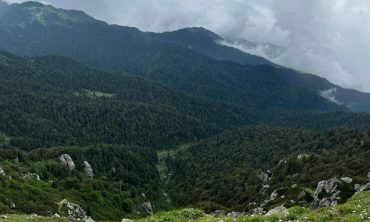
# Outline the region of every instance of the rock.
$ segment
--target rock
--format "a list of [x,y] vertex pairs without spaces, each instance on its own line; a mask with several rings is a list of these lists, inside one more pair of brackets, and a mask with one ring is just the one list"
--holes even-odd
[[21,178],[27,180],[35,180],[40,181],[40,176],[38,174],[34,173],[27,172],[29,173],[23,174],[22,173]]
[[341,178],[341,180],[342,181],[348,184],[352,183],[353,179],[349,177],[345,177]]
[[58,214],[54,214],[54,217],[59,218],[60,218],[60,215]]
[[260,214],[261,215],[266,213],[262,207],[258,207],[258,208],[253,209],[253,214]]
[[84,220],[88,219],[86,212],[78,205],[68,201],[69,200],[64,199],[58,203],[58,209],[61,214],[64,214],[70,218],[70,219],[75,220],[81,219]]
[[278,196],[278,192],[279,191],[275,190],[271,193],[270,197],[270,201],[271,201],[275,200]]
[[367,177],[369,181],[370,179],[370,172],[368,172]]
[[296,188],[297,186],[297,184],[294,184],[290,187],[292,188]]
[[6,176],[5,172],[0,166],[0,176]]
[[[337,189],[338,184],[343,183],[340,181],[335,177],[328,180],[320,181],[317,186],[316,190],[314,194],[314,201],[311,206],[313,208],[318,208],[337,205],[337,201],[340,200],[340,196],[341,191]],[[320,194],[321,198],[318,198]]]
[[122,221],[120,222],[134,222],[132,220],[128,219],[122,219]]
[[262,185],[262,187],[259,192],[262,196],[264,196],[266,192],[269,188],[271,186],[267,185]]
[[96,222],[90,217],[88,217],[84,219],[84,222]]
[[5,215],[1,215],[2,220],[3,219],[7,219],[9,217]]
[[71,157],[67,154],[62,154],[64,155],[61,155],[59,159],[62,166],[67,168],[68,170],[73,171],[75,169],[75,165]]
[[272,209],[266,213],[266,216],[276,216],[280,218],[284,218],[288,216],[289,214],[288,210],[284,206],[280,206],[278,207],[277,207],[273,209]]
[[319,194],[323,191],[324,191],[328,194],[334,193],[337,187],[337,185],[341,183],[338,179],[334,177],[334,178],[331,179],[318,182],[318,185],[315,192],[314,197],[318,197]]
[[141,204],[140,203],[140,207],[146,214],[153,215],[153,210],[152,206],[150,202],[145,202]]
[[10,202],[9,205],[10,208],[16,208],[16,206],[14,202]]
[[262,184],[263,182],[264,184],[268,182],[269,178],[269,175],[263,172],[260,173],[256,176],[258,177],[261,182],[262,180]]
[[300,192],[297,198],[299,200],[300,200],[304,199],[306,195],[305,191],[301,191],[303,192]]
[[356,192],[357,193],[362,192],[366,190],[370,189],[370,182],[364,185],[356,184],[355,183],[354,188]]
[[91,178],[95,177],[94,176],[93,170],[91,165],[86,161],[83,162],[84,167],[84,171],[86,175],[87,176]]
[[277,165],[278,166],[280,166],[284,164],[285,165],[287,165],[287,161],[288,162],[286,158],[282,158],[284,159],[281,159]]
[[227,214],[227,217],[235,217],[233,218],[238,217],[242,214],[241,213],[233,211],[232,212]]

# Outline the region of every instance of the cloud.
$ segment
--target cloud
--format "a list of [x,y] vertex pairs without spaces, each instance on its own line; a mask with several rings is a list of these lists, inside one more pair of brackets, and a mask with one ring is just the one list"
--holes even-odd
[[[279,57],[270,58],[276,63],[322,76],[333,82],[345,87],[350,87],[362,90],[370,91],[370,29],[366,27],[370,18],[370,1],[362,0],[310,0],[306,1],[288,0],[159,0],[152,1],[148,0],[96,0],[92,1],[82,0],[43,0],[58,7],[80,9],[97,18],[112,23],[128,26],[134,26],[146,31],[153,31],[157,32],[170,31],[189,26],[203,26],[219,34],[228,39],[244,39],[259,43],[270,43],[285,47],[285,51]],[[249,52],[262,55],[263,50],[249,50]]]

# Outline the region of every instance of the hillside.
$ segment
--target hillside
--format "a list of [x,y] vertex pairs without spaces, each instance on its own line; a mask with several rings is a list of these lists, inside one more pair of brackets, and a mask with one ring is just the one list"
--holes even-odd
[[[154,33],[142,32],[135,28],[108,25],[104,22],[96,20],[82,12],[58,9],[35,2],[2,6],[0,29],[0,48],[4,49],[17,54],[33,56],[54,54],[67,56],[85,64],[98,68],[110,70],[123,70],[131,74],[157,81],[174,89],[190,93],[198,97],[206,97],[224,102],[253,106],[262,106],[271,108],[280,107],[320,111],[345,110],[342,106],[346,106],[347,110],[360,111],[369,111],[370,95],[353,90],[344,89],[331,83],[324,79],[311,75],[303,75],[296,71],[274,66],[254,66],[262,64],[271,64],[265,59],[247,54],[233,48],[216,43],[223,39],[214,33],[201,28],[191,28],[169,33]],[[301,102],[301,97],[306,97],[305,102]],[[229,60],[234,62],[225,62],[220,60]]]
[[[349,186],[342,182],[338,182],[338,187],[341,191],[339,202],[344,201],[355,192],[354,183],[363,184],[366,180],[367,173],[370,168],[370,156],[368,151],[370,143],[368,135],[354,130],[331,130],[319,133],[314,133],[309,131],[278,128],[256,127],[229,131],[221,134],[180,151],[167,159],[168,169],[168,184],[175,206],[192,206],[201,207],[209,212],[221,209],[247,212],[259,207],[268,210],[275,206],[283,204],[287,207],[295,205],[310,206],[314,200],[314,192],[319,181],[335,178],[352,177],[351,181]],[[304,196],[299,197],[302,191]]]

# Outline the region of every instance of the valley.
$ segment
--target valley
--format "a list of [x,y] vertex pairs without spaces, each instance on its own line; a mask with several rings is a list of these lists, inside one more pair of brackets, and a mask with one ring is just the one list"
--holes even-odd
[[7,3],[0,0],[0,222],[35,221],[45,222],[84,221],[160,222],[303,221],[370,221],[370,94],[334,84],[324,78],[277,65],[264,58],[246,53],[223,43],[228,41],[219,35],[202,27],[192,27],[166,32],[146,32],[133,27],[114,25],[98,20],[82,11],[62,9],[38,2]]

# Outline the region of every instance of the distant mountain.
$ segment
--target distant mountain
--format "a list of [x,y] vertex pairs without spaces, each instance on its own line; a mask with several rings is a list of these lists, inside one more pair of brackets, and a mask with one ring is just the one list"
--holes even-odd
[[2,3],[0,21],[0,48],[17,54],[33,56],[53,54],[67,56],[94,67],[103,69],[125,71],[131,74],[160,82],[174,89],[199,97],[248,107],[319,111],[347,110],[360,111],[370,111],[370,95],[353,90],[346,90],[323,79],[312,75],[303,75],[298,72],[273,65],[265,59],[245,53],[239,50],[220,44],[222,37],[202,28],[192,28],[166,33],[156,33],[142,32],[138,29],[108,24],[94,19],[83,12],[59,9],[35,2],[25,2],[27,3],[7,5]]
[[178,45],[192,49],[197,52],[204,55],[217,60],[227,60],[236,62],[242,64],[246,65],[253,64],[273,64],[267,60],[261,57],[248,54],[241,51],[235,48],[220,44],[225,40],[222,37],[210,31],[200,27],[195,27],[193,28],[187,28],[172,32],[158,33],[153,34],[153,37],[156,38],[160,42],[167,44],[169,43]]

